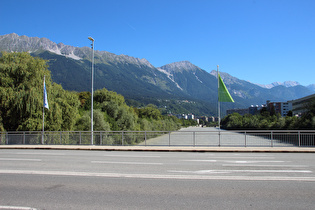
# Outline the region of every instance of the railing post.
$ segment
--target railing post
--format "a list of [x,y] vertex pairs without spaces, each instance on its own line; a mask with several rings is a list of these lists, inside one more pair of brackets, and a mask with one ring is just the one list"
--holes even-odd
[[146,147],[147,134],[146,130],[145,133],[145,145]]
[[60,146],[62,143],[62,131],[60,131]]
[[81,130],[79,133],[79,143],[81,146],[82,142],[82,139]]
[[124,146],[124,132],[122,130],[122,146]]
[[247,147],[247,134],[245,130],[245,147]]
[[273,147],[273,131],[271,131],[271,147]]
[[302,132],[298,131],[299,139],[299,148],[301,145],[301,133]]
[[25,132],[23,132],[23,144],[25,144]]
[[104,145],[102,143],[102,132],[100,132],[100,145]]
[[169,147],[171,143],[171,132],[169,130]]
[[220,129],[218,134],[219,136],[219,142],[218,146],[220,147],[221,136]]
[[193,133],[193,146],[195,147],[196,144],[195,139],[195,130]]
[[9,139],[8,132],[6,132],[6,145],[10,144],[9,143]]
[[42,131],[42,135],[41,144],[44,145],[44,131]]

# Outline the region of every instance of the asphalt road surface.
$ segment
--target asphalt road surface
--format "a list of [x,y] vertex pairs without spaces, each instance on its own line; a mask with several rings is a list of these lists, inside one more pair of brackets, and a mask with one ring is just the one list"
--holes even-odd
[[0,209],[314,209],[315,203],[315,169],[315,153],[200,153],[178,152],[130,152],[46,150],[0,150]]

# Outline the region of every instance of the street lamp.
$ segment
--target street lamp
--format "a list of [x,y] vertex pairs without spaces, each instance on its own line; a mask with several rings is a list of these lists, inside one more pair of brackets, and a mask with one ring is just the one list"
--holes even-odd
[[94,39],[92,37],[88,37],[89,40],[92,41],[91,47],[92,49],[92,64],[91,81],[92,84],[91,85],[91,145],[93,145],[93,94],[94,90],[93,86],[94,80]]

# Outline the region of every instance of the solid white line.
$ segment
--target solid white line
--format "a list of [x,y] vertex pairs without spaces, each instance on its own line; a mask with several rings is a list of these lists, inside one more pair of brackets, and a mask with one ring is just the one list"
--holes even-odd
[[41,155],[56,156],[63,156],[66,154],[62,153],[24,153],[20,152],[22,153],[16,153],[14,154],[25,155]]
[[238,161],[224,161],[222,162],[231,163],[279,163],[288,162],[292,162],[290,161],[244,161],[240,160]]
[[216,157],[214,158],[221,159],[275,159],[275,157]]
[[182,162],[216,162],[219,160],[212,160],[208,159],[210,160],[179,160]]
[[108,161],[91,161],[91,163],[109,164],[120,164],[135,165],[163,165],[163,163],[156,163],[140,162],[124,162]]
[[0,209],[7,209],[22,210],[36,210],[36,208],[26,207],[12,206],[0,206]]
[[0,161],[37,161],[38,162],[43,160],[40,159],[24,159],[10,158],[0,158]]
[[235,161],[231,160],[232,161],[226,160],[218,160],[212,159],[214,160],[207,159],[201,160],[202,159],[198,160],[182,160],[180,161],[191,162],[218,162],[235,163],[276,163],[289,162],[291,161],[265,161],[261,160],[260,162],[260,160],[254,161],[256,160],[252,161],[242,160]]
[[82,172],[77,172],[55,171],[39,171],[17,170],[0,170],[0,174],[11,174],[44,175],[69,176],[93,177],[98,177],[121,178],[130,178],[153,179],[167,179],[190,180],[227,180],[250,181],[304,181],[315,182],[315,177],[286,177],[280,176],[282,177],[276,176],[216,176],[194,175],[176,175],[144,174],[132,174],[110,173],[104,173]]
[[207,170],[189,171],[178,171],[172,170],[168,172],[186,173],[201,174],[224,173],[312,173],[312,171],[308,170]]
[[131,155],[103,155],[106,157],[124,157],[139,158],[145,158],[143,157],[148,158],[159,158],[162,156],[145,156],[137,155],[139,156]]
[[257,165],[241,164],[222,164],[222,166],[235,167],[240,167],[238,166],[245,167],[284,167],[288,168],[287,167],[297,168],[301,168],[310,167],[306,165]]

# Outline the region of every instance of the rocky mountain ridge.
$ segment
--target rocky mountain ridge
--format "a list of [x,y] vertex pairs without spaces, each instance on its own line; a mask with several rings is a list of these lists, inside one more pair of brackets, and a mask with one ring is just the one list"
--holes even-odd
[[[94,89],[106,88],[123,95],[127,100],[138,101],[134,106],[151,103],[174,110],[174,103],[180,104],[188,113],[203,114],[215,113],[217,100],[217,75],[216,71],[208,72],[202,69],[188,61],[183,61],[171,63],[158,68],[155,67],[144,58],[140,59],[126,55],[118,55],[105,51],[95,51],[95,72]],[[63,86],[66,90],[83,91],[90,91],[90,76],[92,48],[86,47],[76,47],[65,45],[61,43],[57,44],[45,38],[32,38],[25,36],[19,36],[14,34],[0,36],[0,51],[24,51],[31,52],[32,55],[48,60],[49,68],[51,72],[53,81]],[[265,88],[247,81],[241,80],[221,71],[220,74],[236,103],[230,103],[222,104],[223,110],[229,108],[238,108],[247,107],[251,105],[262,104],[267,100],[276,101],[282,101],[291,100],[311,94],[315,92],[303,86],[299,85],[287,87],[280,85],[269,88]],[[174,112],[183,112],[177,110]]]
[[[76,47],[59,43],[57,44],[53,42],[46,38],[28,37],[24,35],[20,36],[14,33],[9,34],[0,36],[0,49],[5,50],[9,52],[28,52],[32,53],[41,50],[45,51],[46,50],[50,52],[77,60],[86,59],[91,61],[92,50],[88,47]],[[126,55],[118,55],[105,51],[101,51],[95,50],[95,59],[101,62],[108,61],[124,63],[132,63],[138,65],[146,65],[150,67],[154,66],[148,62],[145,58],[140,59]]]
[[299,82],[295,81],[287,81],[283,82],[274,82],[270,84],[265,85],[261,84],[255,84],[264,88],[270,89],[274,87],[279,86],[292,87],[296,86],[301,85]]
[[[87,47],[83,47],[81,48],[63,44],[62,42],[57,44],[46,38],[30,37],[24,35],[20,36],[16,33],[12,33],[0,36],[0,49],[4,49],[10,52],[16,52],[27,51],[31,53],[40,50],[46,50],[53,53],[77,60],[86,59],[91,60],[91,49]],[[200,69],[199,67],[193,64],[188,61],[183,61],[175,62],[165,65],[161,67],[154,67],[149,61],[144,58],[141,59],[126,55],[118,55],[105,51],[101,51],[95,50],[95,59],[101,62],[107,62],[132,63],[138,66],[144,65],[152,68],[156,68],[167,75],[172,81],[172,72],[192,71],[196,71],[196,69]],[[274,82],[271,84],[254,84],[264,88],[270,89],[277,86],[293,87],[301,84],[296,81],[286,81],[284,82]],[[239,79],[232,76],[224,72],[220,72],[221,77],[225,79],[227,83],[237,82]],[[310,90],[315,91],[315,83],[307,86]],[[214,70],[209,73],[216,77],[216,71]]]

